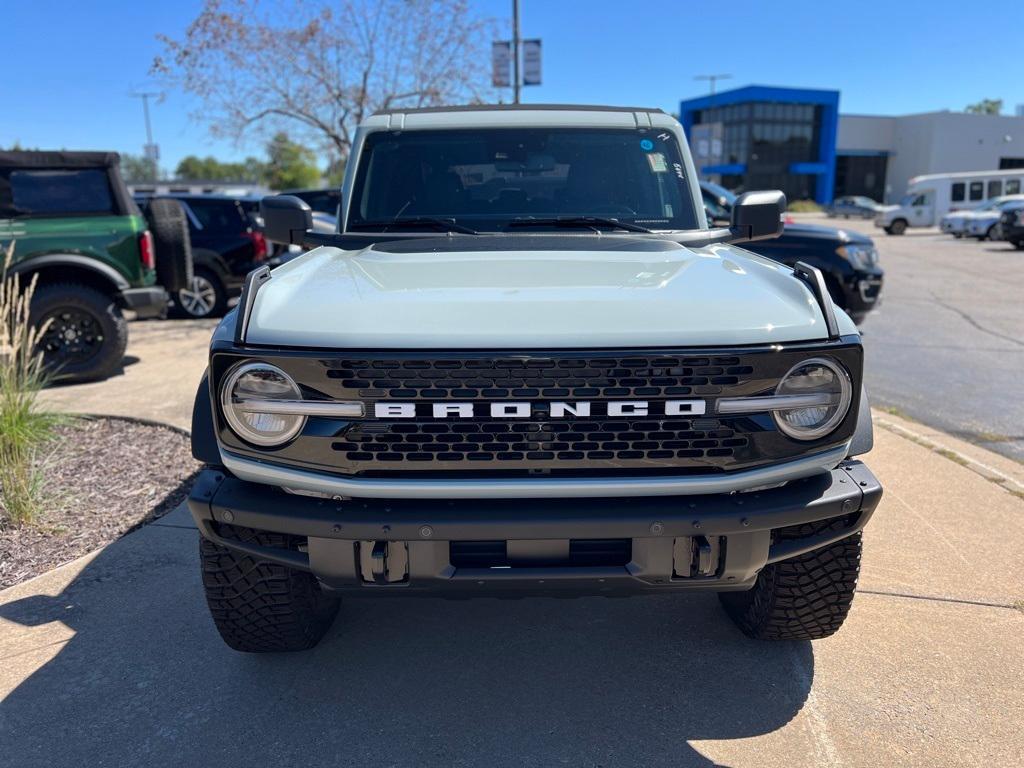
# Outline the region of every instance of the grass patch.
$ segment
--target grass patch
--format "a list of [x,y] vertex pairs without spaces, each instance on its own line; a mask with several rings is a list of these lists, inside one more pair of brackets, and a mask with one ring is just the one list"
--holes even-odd
[[935,452],[944,457],[962,466],[969,466],[970,462],[961,455],[951,450],[943,448],[936,448]]
[[1013,442],[1015,438],[1003,434],[985,431],[980,431],[972,435],[975,441],[989,443],[998,443]]
[[1017,600],[1013,602],[1013,607],[1017,610],[1024,613],[1024,600]]
[[890,415],[909,421],[915,421],[911,416],[901,409],[895,406],[876,406],[878,410]]
[[820,213],[823,209],[819,204],[812,200],[797,200],[789,203],[787,210],[791,212],[800,213]]
[[42,357],[36,350],[39,336],[46,328],[33,328],[30,319],[30,306],[35,287],[35,278],[26,286],[22,286],[17,275],[8,275],[8,267],[13,256],[13,241],[3,254],[0,263],[0,526],[12,524],[20,525],[31,521],[39,512],[43,493],[44,475],[33,465],[38,452],[53,436],[54,429],[62,419],[56,414],[40,409],[37,403],[38,394],[47,382],[47,373],[43,366]]

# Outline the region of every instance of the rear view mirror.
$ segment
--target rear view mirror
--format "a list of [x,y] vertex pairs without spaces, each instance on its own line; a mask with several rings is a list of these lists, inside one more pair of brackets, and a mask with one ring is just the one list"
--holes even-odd
[[781,234],[784,226],[782,218],[787,206],[787,201],[784,193],[778,190],[746,192],[737,198],[732,208],[730,229],[732,233],[732,242],[741,242],[773,238]]
[[297,197],[289,195],[265,196],[260,203],[260,213],[263,219],[265,237],[275,243],[302,245],[307,231],[313,226],[312,211],[309,205]]

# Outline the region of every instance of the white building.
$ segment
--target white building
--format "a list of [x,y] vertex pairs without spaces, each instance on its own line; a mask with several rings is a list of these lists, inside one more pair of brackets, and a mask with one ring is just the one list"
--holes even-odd
[[897,201],[905,191],[909,179],[922,174],[1019,168],[1024,167],[1024,116],[988,115],[942,111],[894,117],[840,114],[836,145],[836,172],[835,195],[862,194],[887,202]]

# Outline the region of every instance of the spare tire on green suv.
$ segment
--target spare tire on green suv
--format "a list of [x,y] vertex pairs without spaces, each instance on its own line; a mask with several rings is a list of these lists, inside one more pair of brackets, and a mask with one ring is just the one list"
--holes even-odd
[[[23,284],[34,277],[37,283],[31,314],[35,324],[49,323],[39,343],[49,370],[59,379],[76,381],[104,379],[119,369],[127,342],[128,330],[122,311],[128,308],[139,318],[162,316],[166,311],[169,294],[157,281],[158,269],[170,279],[187,281],[191,273],[191,251],[183,219],[167,211],[161,220],[159,250],[155,246],[149,225],[133,201],[119,173],[119,156],[115,153],[94,152],[0,151],[0,248],[15,243],[9,271],[20,276]],[[172,263],[158,265],[158,258]]]

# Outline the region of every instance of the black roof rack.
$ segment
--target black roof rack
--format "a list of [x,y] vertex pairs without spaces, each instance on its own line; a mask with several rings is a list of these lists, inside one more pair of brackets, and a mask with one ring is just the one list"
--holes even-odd
[[561,110],[584,111],[665,113],[659,108],[574,104],[480,104],[478,105],[461,105],[408,108],[395,108],[377,111],[374,115],[457,112],[481,111],[556,111]]

